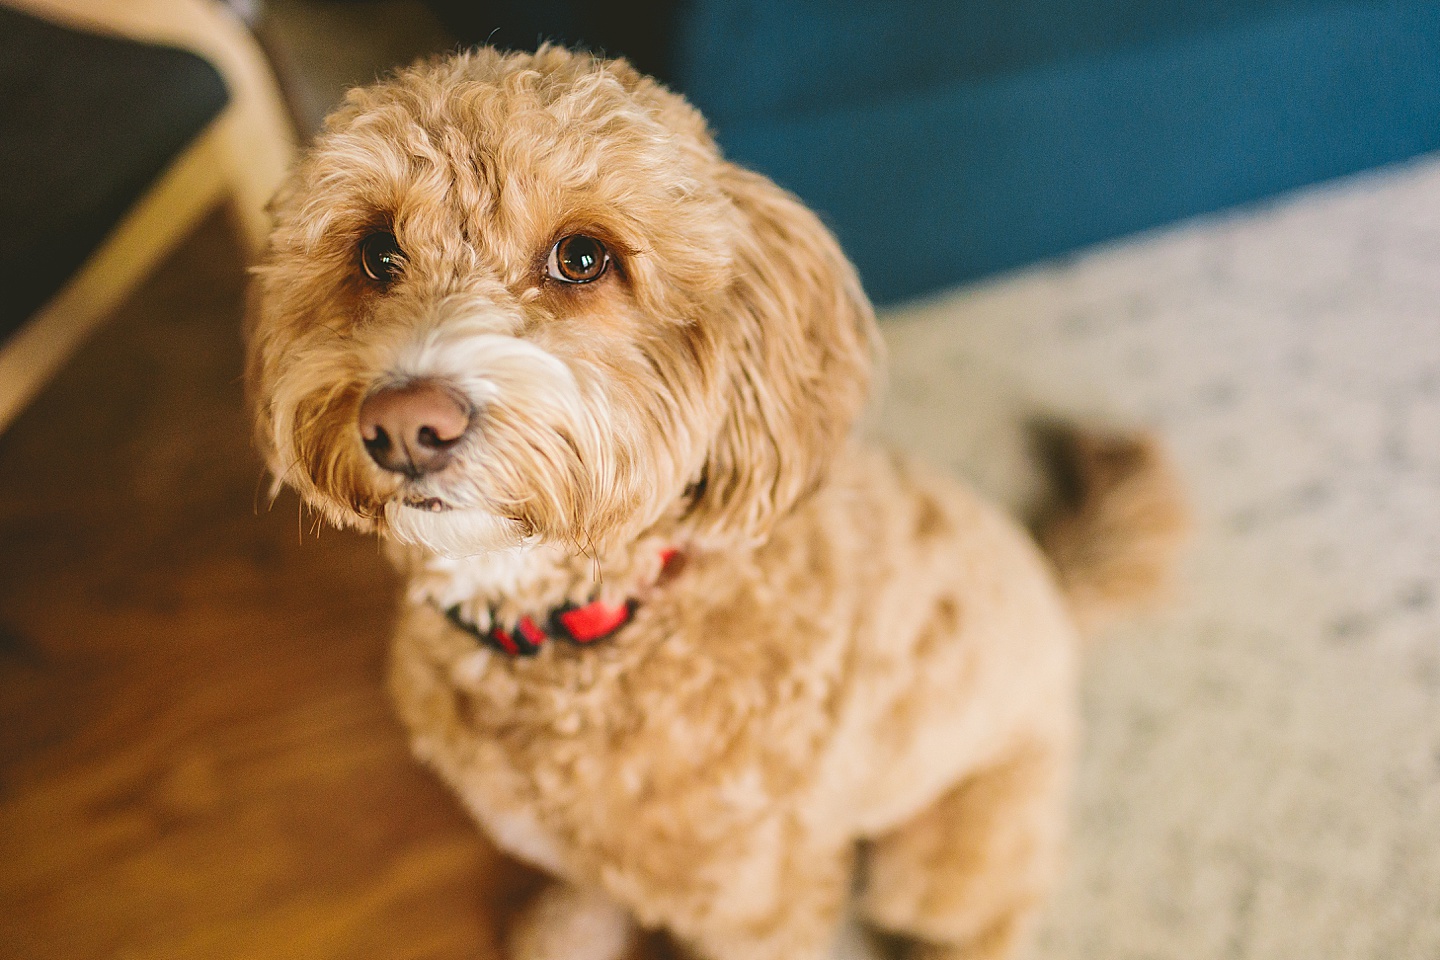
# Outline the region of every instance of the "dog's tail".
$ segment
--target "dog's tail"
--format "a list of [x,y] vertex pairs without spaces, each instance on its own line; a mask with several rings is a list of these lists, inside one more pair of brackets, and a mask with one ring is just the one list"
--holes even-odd
[[1189,512],[1178,476],[1158,442],[1150,435],[1105,433],[1047,425],[1041,428],[1041,437],[1064,483],[1065,505],[1039,528],[1039,542],[1054,564],[1073,613],[1083,633],[1090,635],[1126,612],[1151,602],[1165,590],[1189,526]]

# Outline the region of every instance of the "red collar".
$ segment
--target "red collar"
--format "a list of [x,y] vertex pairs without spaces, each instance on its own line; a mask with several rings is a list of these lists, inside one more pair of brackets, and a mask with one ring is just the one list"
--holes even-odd
[[[464,619],[457,604],[444,611],[447,618],[454,626],[470,634],[482,643],[500,652],[517,657],[532,657],[553,637],[584,647],[609,638],[630,621],[638,605],[635,599],[616,605],[594,600],[584,605],[568,604],[550,611],[541,618],[543,625],[530,616],[521,617],[512,630],[495,624],[487,631]],[[679,553],[673,548],[662,551],[662,576],[672,565]]]

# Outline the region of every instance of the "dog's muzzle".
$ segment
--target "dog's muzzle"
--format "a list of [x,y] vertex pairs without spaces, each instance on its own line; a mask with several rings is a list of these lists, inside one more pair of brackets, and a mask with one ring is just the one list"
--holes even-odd
[[364,446],[372,460],[384,470],[403,475],[412,480],[441,471],[450,463],[453,451],[469,431],[473,418],[473,411],[469,404],[453,390],[433,379],[418,379],[399,385],[384,386],[372,391],[361,404],[357,420]]

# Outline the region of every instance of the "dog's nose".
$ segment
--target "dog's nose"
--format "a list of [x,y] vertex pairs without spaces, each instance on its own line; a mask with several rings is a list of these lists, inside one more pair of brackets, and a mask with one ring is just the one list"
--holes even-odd
[[384,387],[373,392],[362,402],[358,416],[358,423],[365,448],[373,460],[383,469],[414,478],[443,469],[450,460],[453,449],[469,428],[471,416],[469,406],[447,388],[431,380],[417,380],[403,385]]

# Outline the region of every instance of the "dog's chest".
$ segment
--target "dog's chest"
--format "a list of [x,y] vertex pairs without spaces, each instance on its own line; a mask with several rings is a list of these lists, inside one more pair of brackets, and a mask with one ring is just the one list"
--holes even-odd
[[512,659],[478,648],[472,639],[450,628],[433,609],[413,607],[402,626],[395,653],[395,691],[420,753],[447,778],[496,841],[516,855],[563,875],[628,864],[648,875],[682,873],[738,839],[760,836],[755,825],[800,801],[812,785],[816,761],[833,729],[844,656],[843,634],[801,609],[789,616],[771,611],[748,632],[742,622],[757,611],[718,604],[706,610],[660,602],[643,608],[618,637],[587,650],[551,645],[534,659]]

